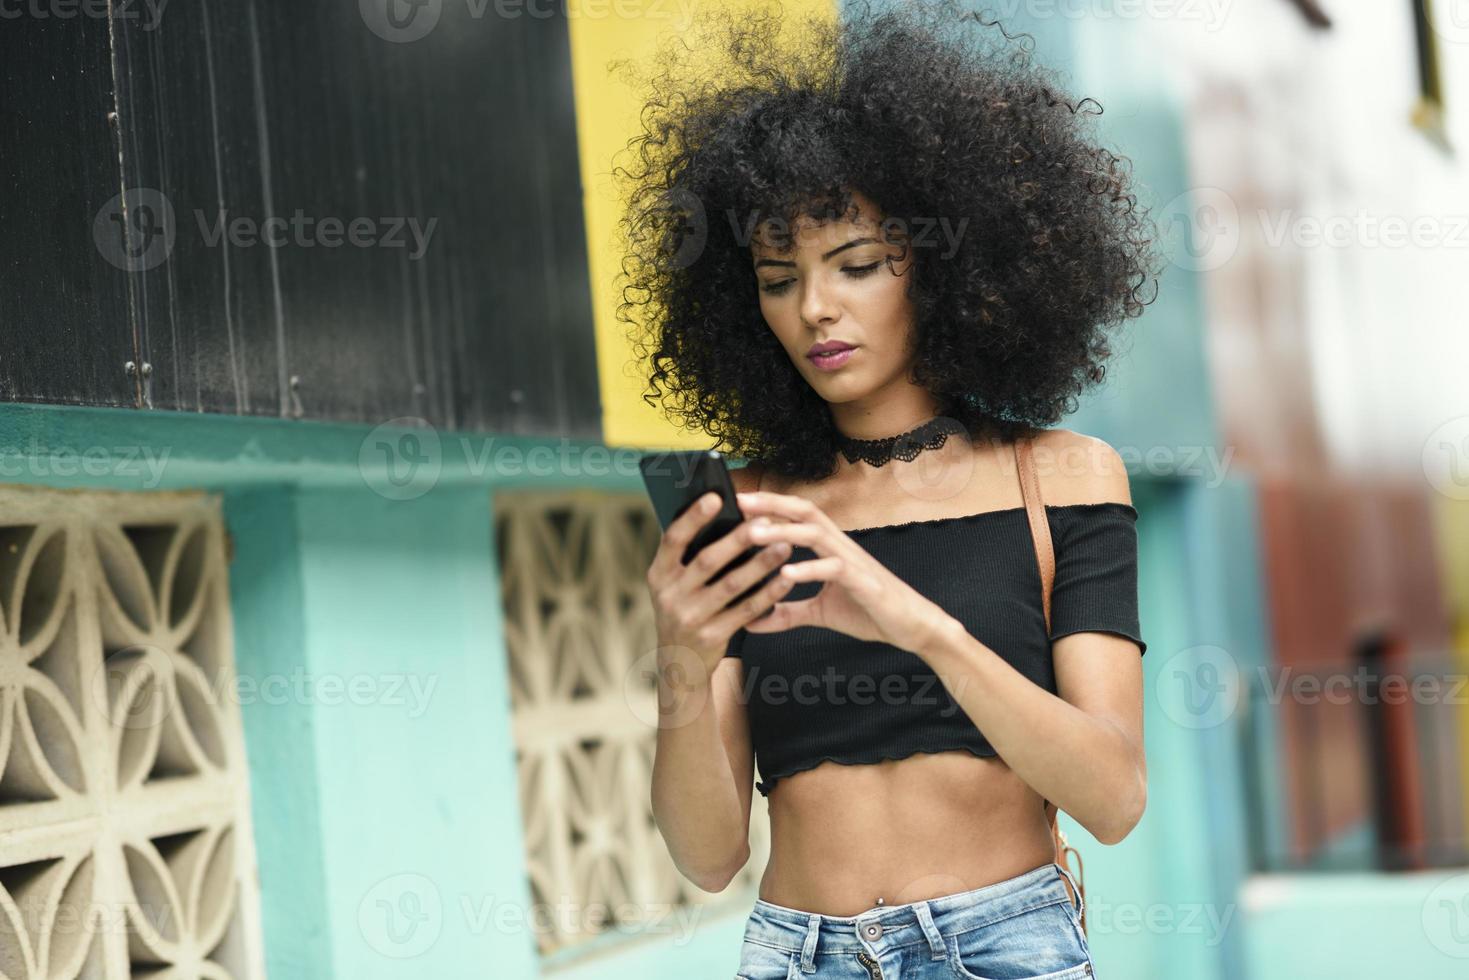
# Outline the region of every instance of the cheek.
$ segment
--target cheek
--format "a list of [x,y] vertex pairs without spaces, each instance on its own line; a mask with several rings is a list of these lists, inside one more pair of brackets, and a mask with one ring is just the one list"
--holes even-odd
[[870,334],[886,348],[897,349],[901,347],[904,334],[911,319],[911,303],[907,295],[907,280],[893,275],[885,269],[880,269],[861,283],[862,291],[860,302],[870,324]]
[[759,308],[764,318],[773,328],[779,331],[783,323],[790,319],[791,313],[790,304],[782,302],[782,297],[768,295],[761,291],[759,302]]
[[770,296],[762,292],[759,301],[759,307],[765,322],[770,330],[789,352],[793,343],[798,341],[802,329],[799,319],[799,312],[793,304],[783,301],[786,297],[778,296]]

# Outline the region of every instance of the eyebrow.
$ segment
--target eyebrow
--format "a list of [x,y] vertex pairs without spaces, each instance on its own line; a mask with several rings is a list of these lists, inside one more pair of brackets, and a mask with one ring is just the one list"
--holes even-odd
[[[825,261],[845,250],[867,243],[876,243],[877,239],[870,237],[859,237],[836,247],[822,255],[821,260]],[[753,266],[757,269],[763,266],[794,267],[795,263],[788,260],[760,259]]]

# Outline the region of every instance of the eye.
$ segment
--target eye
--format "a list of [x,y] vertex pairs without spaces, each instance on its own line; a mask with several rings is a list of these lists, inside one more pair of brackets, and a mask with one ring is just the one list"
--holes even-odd
[[[882,259],[865,266],[855,267],[843,267],[842,272],[853,278],[862,278],[873,272],[882,264]],[[776,295],[786,292],[793,280],[787,279],[779,282],[761,285],[761,291],[769,294]]]

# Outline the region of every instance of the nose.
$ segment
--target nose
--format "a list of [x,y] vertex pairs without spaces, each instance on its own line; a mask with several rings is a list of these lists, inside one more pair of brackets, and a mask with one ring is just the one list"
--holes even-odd
[[801,316],[807,324],[815,326],[831,322],[836,318],[836,308],[828,292],[820,281],[819,275],[807,279],[804,285],[801,303]]

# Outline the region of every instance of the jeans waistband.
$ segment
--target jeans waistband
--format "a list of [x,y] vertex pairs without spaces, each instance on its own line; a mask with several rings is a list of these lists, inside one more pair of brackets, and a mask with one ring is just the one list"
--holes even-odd
[[946,936],[984,926],[1032,909],[1056,903],[1072,903],[1062,879],[1070,877],[1062,866],[1050,861],[1028,872],[971,890],[894,906],[876,906],[855,916],[833,916],[799,910],[756,899],[744,938],[779,950],[802,953],[806,963],[817,952],[875,952],[921,943],[931,947],[936,957],[942,952]]

